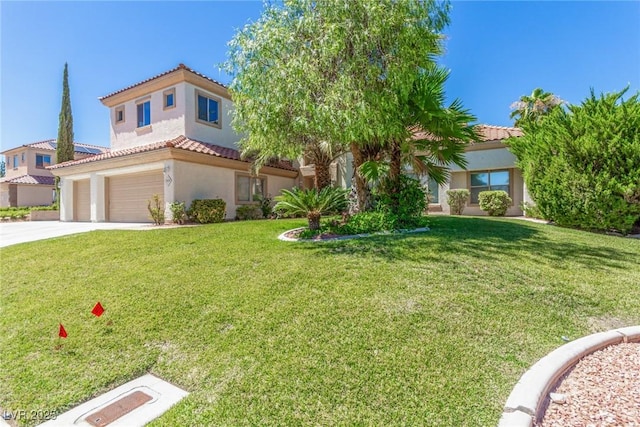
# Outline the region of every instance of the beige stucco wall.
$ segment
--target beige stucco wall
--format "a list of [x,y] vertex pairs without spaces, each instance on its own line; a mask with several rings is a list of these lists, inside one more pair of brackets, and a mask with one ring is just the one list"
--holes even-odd
[[[180,135],[185,135],[185,112],[190,104],[185,102],[186,82],[165,87],[150,94],[151,120],[151,126],[137,128],[137,102],[143,100],[148,96],[141,97],[110,108],[110,141],[112,150],[116,150],[149,144],[172,139]],[[164,110],[164,92],[175,87],[175,107]],[[116,109],[124,105],[125,122],[115,123],[116,117]]]
[[[185,136],[197,140],[235,149],[238,149],[237,143],[240,139],[240,135],[236,134],[231,125],[231,121],[233,105],[232,101],[228,99],[212,93],[189,83],[185,83],[186,91],[185,95],[186,97]],[[222,103],[220,116],[221,128],[207,125],[196,121],[196,89],[201,92],[215,99],[221,99]]]
[[[235,219],[237,205],[235,201],[235,179],[236,173],[241,173],[245,171],[203,165],[180,161],[174,161],[173,166],[175,187],[173,193],[174,201],[183,201],[188,209],[194,199],[211,199],[220,198],[226,201],[226,219]],[[293,188],[296,179],[268,175],[264,175],[267,179],[267,193],[273,196],[278,195],[283,188]]]
[[17,195],[18,206],[44,206],[51,205],[53,201],[53,192],[54,186],[32,185],[27,184],[23,185],[18,184]]
[[[466,170],[480,170],[497,169],[512,168],[515,166],[516,158],[507,148],[500,148],[472,151],[465,152],[465,157],[467,161],[467,165]],[[453,163],[450,167],[452,171],[458,172],[464,170]]]

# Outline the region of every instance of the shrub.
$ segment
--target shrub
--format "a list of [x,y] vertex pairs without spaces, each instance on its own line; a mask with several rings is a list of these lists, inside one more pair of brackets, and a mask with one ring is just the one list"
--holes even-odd
[[289,190],[283,189],[281,195],[274,199],[279,203],[273,208],[285,214],[292,215],[303,214],[307,217],[310,230],[318,230],[320,227],[320,221],[321,215],[342,212],[347,206],[346,189],[326,187],[319,191],[315,188],[303,190],[296,188]]
[[525,216],[530,218],[543,219],[544,219],[543,215],[535,204],[527,202],[522,202],[520,206],[520,207],[523,211]]
[[270,195],[264,196],[258,194],[254,196],[254,200],[259,201],[259,207],[264,218],[268,218],[272,215],[273,211],[272,201],[273,201]]
[[567,109],[557,108],[537,122],[523,124],[524,135],[507,141],[521,168],[529,193],[544,217],[555,222],[559,225],[606,231],[613,230],[629,233],[640,216],[640,92],[626,100],[622,99],[626,89],[620,92],[597,96],[593,93],[580,105],[569,105]]
[[453,189],[446,191],[447,197],[447,202],[450,207],[452,215],[461,215],[470,197],[470,192],[466,189]]
[[263,217],[262,211],[260,205],[245,205],[237,207],[236,212],[236,220],[250,220],[259,219]]
[[177,201],[170,204],[170,208],[172,216],[172,222],[176,224],[184,224],[186,217],[186,213],[185,202],[177,202]]
[[164,223],[165,219],[164,211],[164,207],[159,195],[154,193],[151,200],[148,201],[148,211],[149,209],[151,219],[153,220],[155,225],[160,225]]
[[391,185],[388,181],[383,183],[375,194],[377,204],[376,209],[389,214],[394,217],[394,228],[413,228],[417,218],[420,218],[426,210],[428,205],[427,200],[427,193],[420,181],[405,175],[399,176],[398,188],[390,189]]
[[197,222],[202,224],[207,223],[218,223],[224,221],[226,209],[226,204],[224,200],[220,199],[194,199],[187,213],[190,218]]
[[491,216],[503,216],[506,214],[507,210],[512,203],[512,200],[506,192],[501,190],[496,191],[481,191],[478,196],[480,208]]

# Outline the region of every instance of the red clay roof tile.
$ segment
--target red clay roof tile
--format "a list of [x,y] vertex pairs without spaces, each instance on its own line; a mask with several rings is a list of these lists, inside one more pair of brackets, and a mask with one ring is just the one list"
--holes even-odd
[[[94,162],[119,157],[167,148],[175,148],[214,156],[234,160],[243,161],[249,163],[249,161],[242,159],[239,151],[233,149],[199,141],[187,138],[183,134],[173,139],[154,143],[115,151],[111,151],[82,159],[61,163],[48,167],[48,169],[55,169],[63,167]],[[291,163],[286,161],[270,162],[268,165],[276,168],[295,171],[297,169],[293,167]]]
[[23,175],[18,177],[12,178],[3,178],[0,182],[15,184],[31,184],[50,185],[54,185],[56,179],[52,176],[47,176],[27,175]]
[[101,101],[110,97],[146,83],[154,80],[179,70],[183,69],[208,80],[224,88],[228,88],[224,84],[194,70],[181,63],[176,67],[157,75],[149,78],[137,83],[116,91],[104,96],[97,98]]

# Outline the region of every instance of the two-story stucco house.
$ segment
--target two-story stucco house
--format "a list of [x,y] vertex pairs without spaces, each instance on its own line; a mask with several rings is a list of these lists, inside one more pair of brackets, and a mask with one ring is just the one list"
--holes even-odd
[[[6,157],[6,175],[0,181],[0,207],[35,206],[50,205],[55,199],[54,183],[54,176],[48,167],[56,164],[56,151],[57,145],[55,139],[37,142],[10,149],[0,153]],[[74,159],[79,160],[106,152],[107,148],[75,142],[74,147]]]
[[277,162],[263,167],[257,175],[250,174],[250,161],[241,159],[237,144],[240,138],[233,130],[230,123],[233,104],[226,87],[220,83],[181,64],[176,68],[100,98],[101,102],[110,109],[110,151],[93,157],[55,165],[49,169],[61,178],[60,217],[61,221],[74,221],[151,222],[146,204],[155,194],[159,195],[166,208],[166,218],[171,218],[169,206],[174,201],[186,202],[187,208],[194,199],[220,198],[226,201],[226,218],[234,219],[237,206],[252,203],[255,193],[278,195],[283,188],[291,188],[298,183],[298,170],[289,162]]

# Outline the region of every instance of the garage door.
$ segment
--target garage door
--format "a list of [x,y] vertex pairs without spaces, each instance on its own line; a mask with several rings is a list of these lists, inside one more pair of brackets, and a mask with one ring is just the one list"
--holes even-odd
[[90,183],[89,179],[74,182],[74,221],[91,221],[90,212]]
[[148,201],[151,200],[154,194],[158,194],[164,204],[164,193],[163,174],[160,170],[155,172],[116,176],[108,178],[109,209],[108,207],[109,219],[107,220],[114,222],[152,222],[149,215],[148,207]]

